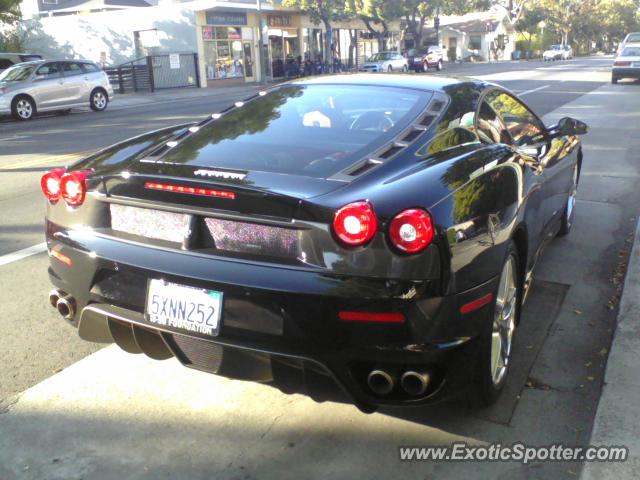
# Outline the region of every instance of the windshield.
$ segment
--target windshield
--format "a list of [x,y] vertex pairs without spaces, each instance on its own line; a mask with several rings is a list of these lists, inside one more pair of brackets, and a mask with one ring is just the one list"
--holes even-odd
[[376,62],[381,61],[388,60],[392,58],[392,54],[384,52],[385,53],[378,53],[371,56],[368,60],[370,62]]
[[220,119],[213,121],[196,134],[184,140],[180,147],[167,154],[164,160],[173,163],[287,174],[326,178],[339,172],[389,143],[392,139],[410,125],[425,108],[432,94],[427,92],[391,87],[339,85],[289,85],[274,90],[224,114]]
[[561,45],[553,45],[549,48],[552,50],[562,50],[563,48],[563,46]]
[[640,57],[640,47],[626,47],[621,54],[621,56]]
[[0,81],[23,81],[29,78],[35,67],[31,65],[27,66],[15,65],[0,73]]

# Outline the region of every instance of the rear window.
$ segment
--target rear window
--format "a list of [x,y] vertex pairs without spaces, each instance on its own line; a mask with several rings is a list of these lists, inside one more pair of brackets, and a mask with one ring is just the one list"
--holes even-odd
[[621,56],[629,56],[636,57],[640,56],[640,47],[628,47],[623,50]]
[[626,42],[640,42],[640,33],[635,33],[633,34],[629,34],[629,35],[626,40]]
[[432,94],[428,92],[390,87],[339,85],[315,85],[301,86],[289,85],[274,90],[231,111],[204,127],[200,132],[184,140],[179,148],[169,152],[163,160],[171,162],[202,166],[298,175],[322,178],[334,175],[384,145],[410,125],[425,108]]

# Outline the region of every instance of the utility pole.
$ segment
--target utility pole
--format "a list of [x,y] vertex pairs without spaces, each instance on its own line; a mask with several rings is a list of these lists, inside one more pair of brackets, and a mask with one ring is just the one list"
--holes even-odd
[[436,9],[434,21],[434,27],[436,38],[436,45],[440,47],[440,33],[439,35],[440,27],[440,2],[439,0],[436,6]]
[[264,39],[262,11],[262,0],[257,0],[257,8],[259,20],[259,33],[258,38],[259,46],[258,50],[260,58],[260,71],[261,83],[267,83],[267,73],[268,49],[265,44]]

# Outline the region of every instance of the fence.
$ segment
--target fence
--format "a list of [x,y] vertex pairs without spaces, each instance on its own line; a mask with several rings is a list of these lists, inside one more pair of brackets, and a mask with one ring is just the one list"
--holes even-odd
[[153,92],[158,89],[196,87],[200,85],[198,62],[198,56],[194,53],[172,53],[170,54],[159,54],[142,57],[115,67],[105,68],[111,83],[116,91],[123,94],[132,92],[145,91]]

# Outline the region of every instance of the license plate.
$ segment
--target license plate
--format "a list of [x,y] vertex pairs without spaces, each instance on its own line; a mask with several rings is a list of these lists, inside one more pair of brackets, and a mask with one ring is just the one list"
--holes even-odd
[[192,333],[197,333],[210,336],[218,336],[222,308],[223,292],[191,287],[154,279],[149,282],[148,287],[146,307],[146,317],[149,322],[160,326]]

